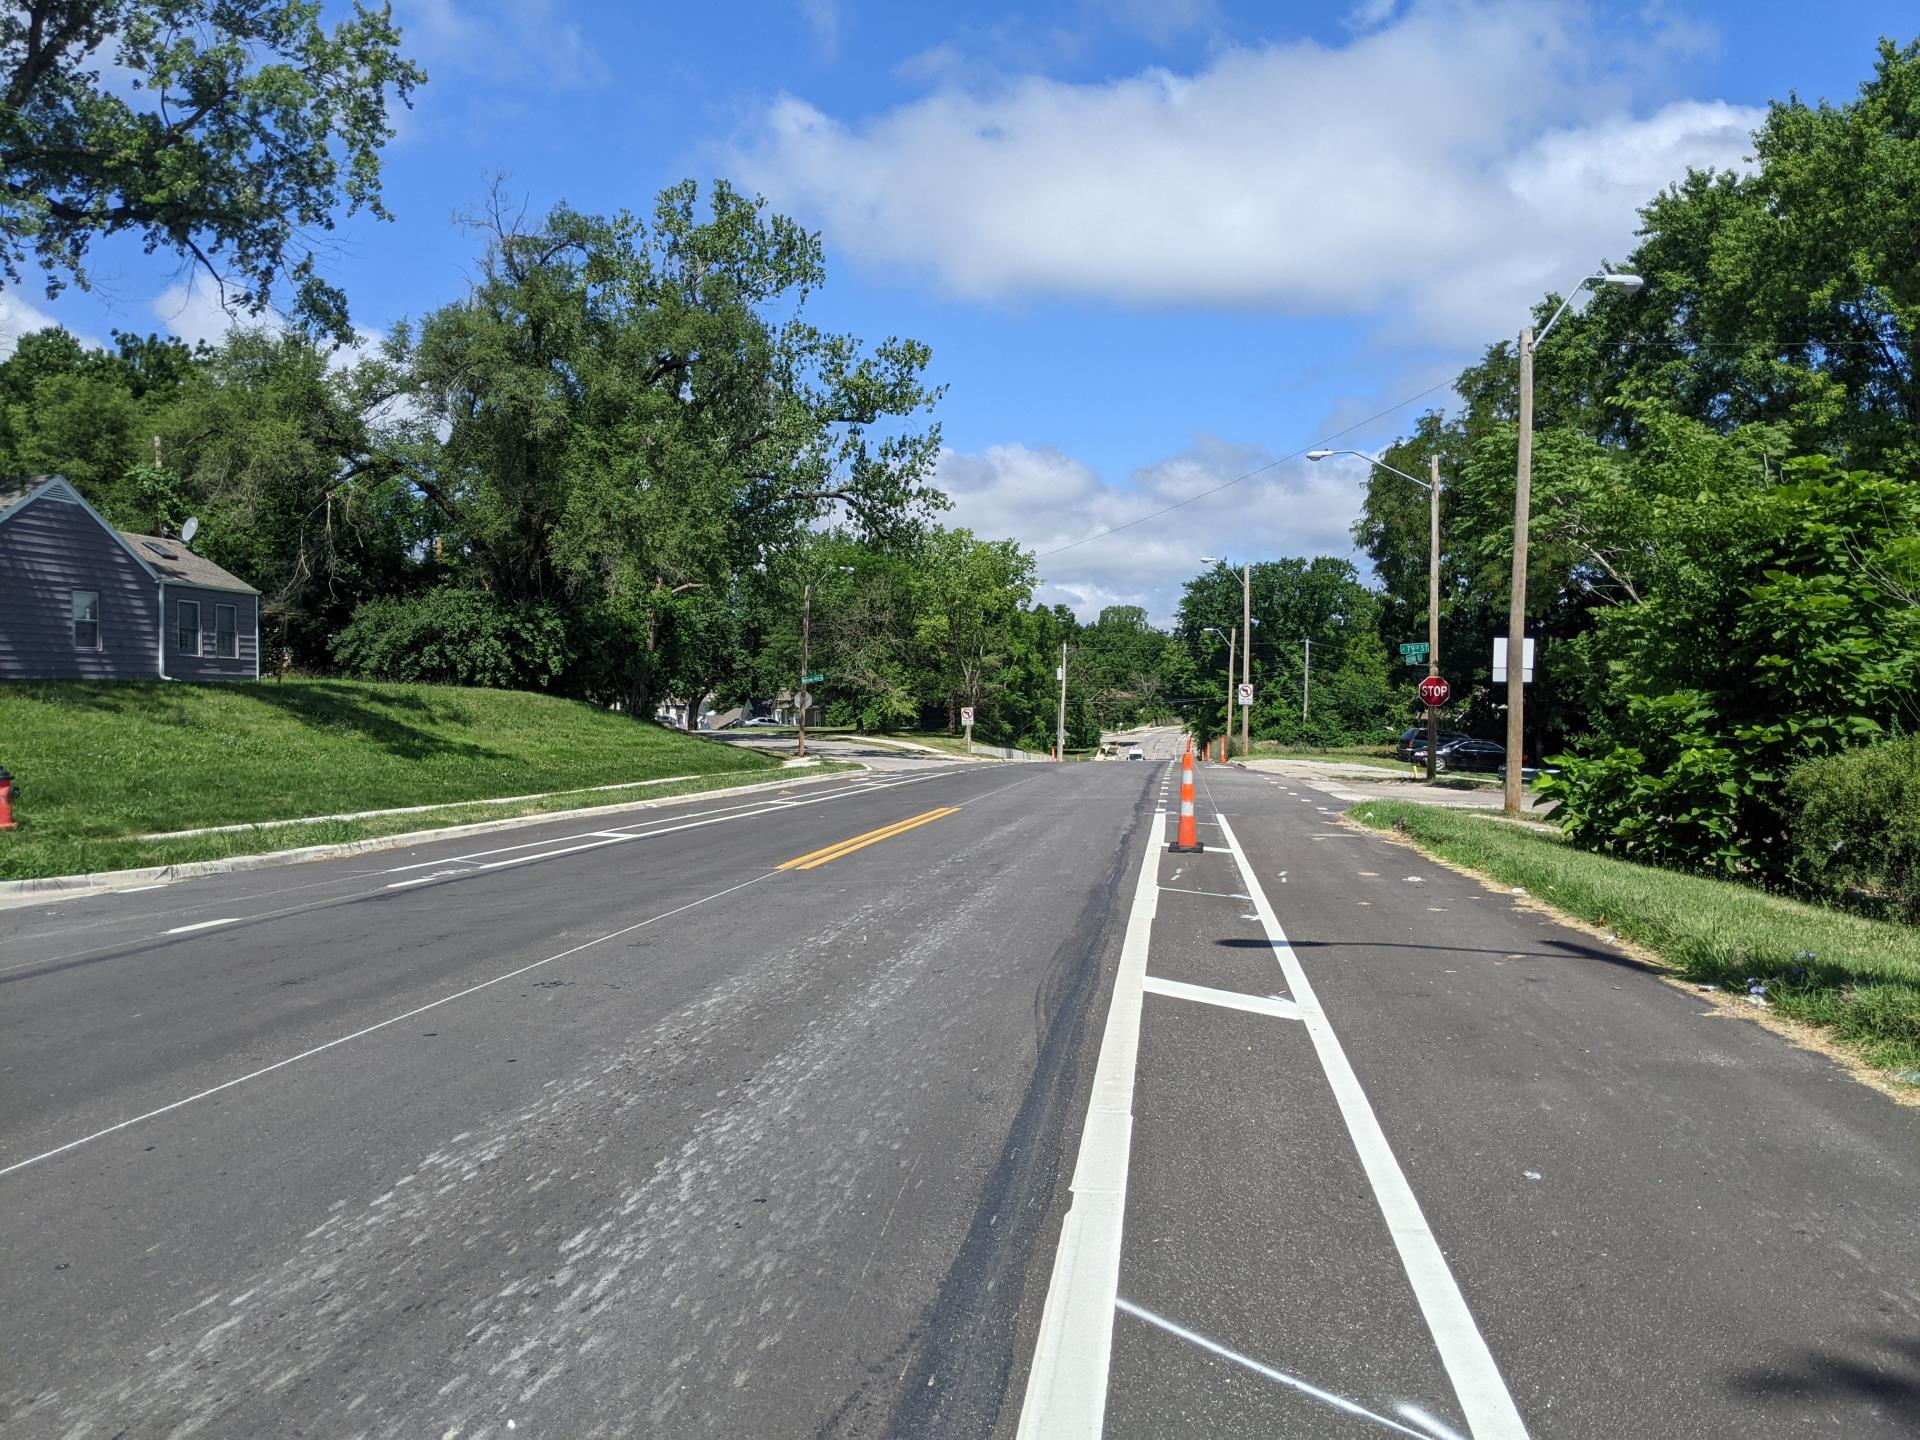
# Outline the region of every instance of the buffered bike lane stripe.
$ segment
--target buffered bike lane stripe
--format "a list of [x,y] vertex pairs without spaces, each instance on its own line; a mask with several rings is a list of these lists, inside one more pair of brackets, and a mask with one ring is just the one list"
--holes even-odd
[[1219,823],[1225,846],[1233,856],[1313,1044],[1367,1178],[1474,1440],[1526,1440],[1527,1432],[1507,1386],[1364,1091],[1231,825],[1223,817]]

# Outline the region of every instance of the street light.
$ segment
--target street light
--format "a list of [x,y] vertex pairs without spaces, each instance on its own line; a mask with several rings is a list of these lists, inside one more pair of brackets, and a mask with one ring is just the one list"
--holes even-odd
[[[1250,603],[1250,562],[1243,562],[1243,610],[1242,631],[1250,642],[1242,649],[1240,678],[1243,685],[1251,685],[1251,629],[1252,621]],[[1250,753],[1250,705],[1241,707],[1241,749],[1243,757]],[[1232,698],[1230,693],[1227,727],[1230,739],[1232,724]],[[1213,556],[1201,556],[1202,564],[1225,563]],[[1229,678],[1231,692],[1232,668],[1230,663]]]
[[[1429,566],[1428,669],[1430,678],[1440,676],[1439,607],[1440,524],[1440,502],[1441,486],[1438,455],[1430,456],[1431,482],[1425,482],[1365,452],[1354,450],[1316,449],[1307,453],[1307,460],[1317,462],[1337,454],[1353,455],[1366,461],[1371,465],[1407,480],[1429,493],[1430,545]],[[1427,711],[1426,779],[1430,785],[1437,777],[1437,720],[1436,707],[1429,705]]]
[[1518,816],[1523,808],[1526,572],[1530,511],[1533,411],[1533,359],[1536,346],[1550,333],[1582,289],[1597,284],[1632,295],[1646,283],[1641,275],[1604,270],[1584,277],[1569,293],[1536,338],[1531,326],[1522,328],[1519,339],[1520,377],[1515,512],[1508,636],[1508,661],[1507,768],[1503,799],[1505,812]]

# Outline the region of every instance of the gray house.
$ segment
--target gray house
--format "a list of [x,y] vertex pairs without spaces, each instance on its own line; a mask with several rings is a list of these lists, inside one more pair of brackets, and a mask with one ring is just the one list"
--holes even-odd
[[0,680],[165,678],[202,681],[256,679],[259,675],[259,593],[178,540],[116,531],[64,480],[54,477],[0,490]]

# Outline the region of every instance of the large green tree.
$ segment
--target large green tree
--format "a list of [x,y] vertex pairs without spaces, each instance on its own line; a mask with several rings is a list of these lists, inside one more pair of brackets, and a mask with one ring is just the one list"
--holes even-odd
[[0,263],[8,283],[18,285],[29,259],[44,273],[50,295],[70,281],[86,287],[88,249],[97,238],[126,232],[197,267],[231,305],[259,313],[288,285],[287,310],[295,320],[345,339],[350,333],[345,295],[318,272],[315,234],[333,228],[338,213],[365,209],[384,219],[379,153],[393,132],[387,120],[390,100],[405,104],[425,74],[402,57],[390,10],[361,5],[329,28],[319,0],[22,0],[0,12]]
[[819,238],[721,182],[702,200],[691,181],[663,192],[650,219],[587,216],[563,207],[527,226],[498,198],[480,223],[488,239],[479,281],[468,299],[431,313],[397,348],[413,379],[413,402],[424,421],[413,482],[433,506],[469,581],[523,600],[563,600],[577,616],[591,668],[580,677],[586,692],[648,714],[674,606],[695,588],[718,589],[836,516],[867,537],[904,534],[946,502],[929,483],[939,429],[923,420],[940,393],[925,383],[926,346],[893,338],[870,347],[807,322],[803,302],[826,278]]

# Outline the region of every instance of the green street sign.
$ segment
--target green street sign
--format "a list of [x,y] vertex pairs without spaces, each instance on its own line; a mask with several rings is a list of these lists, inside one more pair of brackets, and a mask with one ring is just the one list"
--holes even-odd
[[1404,642],[1399,645],[1399,653],[1406,659],[1424,658],[1430,652],[1430,642]]
[[810,672],[802,676],[802,684],[813,684],[821,682],[825,679],[824,674],[820,672]]

